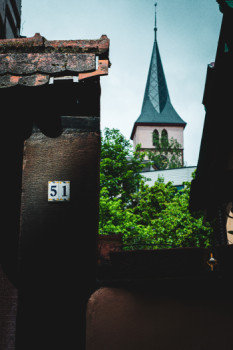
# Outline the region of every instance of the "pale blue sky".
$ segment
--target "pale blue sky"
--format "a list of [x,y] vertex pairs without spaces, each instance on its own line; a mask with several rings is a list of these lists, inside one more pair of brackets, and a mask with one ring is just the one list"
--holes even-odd
[[[140,114],[152,50],[154,35],[154,6],[155,0],[81,0],[41,0],[35,2],[31,0],[22,0],[22,27],[21,34],[29,37],[38,32],[49,40],[76,39],[96,39],[105,33],[110,39],[110,58],[112,65],[109,71],[109,75],[101,78],[102,93],[101,100],[101,130],[105,127],[117,128],[129,139],[135,121]],[[157,0],[157,33],[158,43],[169,90],[170,97],[174,107],[179,114],[187,123],[184,133],[184,158],[187,165],[196,165],[197,163],[205,113],[202,103],[207,64],[214,61],[222,18],[215,0]]]

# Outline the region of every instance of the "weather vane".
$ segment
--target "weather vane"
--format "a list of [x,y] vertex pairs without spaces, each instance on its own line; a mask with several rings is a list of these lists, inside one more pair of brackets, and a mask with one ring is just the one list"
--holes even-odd
[[156,42],[156,38],[157,34],[156,36],[157,30],[157,21],[156,16],[157,2],[156,2],[154,6],[155,6],[155,25],[154,29],[155,33],[155,40]]

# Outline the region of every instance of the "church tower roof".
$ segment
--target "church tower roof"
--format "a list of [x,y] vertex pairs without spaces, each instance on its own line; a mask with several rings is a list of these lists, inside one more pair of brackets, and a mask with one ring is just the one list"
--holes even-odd
[[[135,122],[131,136],[132,140],[137,126],[138,125],[179,125],[185,127],[186,123],[178,114],[175,110],[171,103],[168,90],[165,76],[161,59],[158,46],[157,37],[157,30],[156,11],[155,14],[155,22],[154,33],[155,31],[154,41],[150,65],[147,80],[143,102],[140,116]],[[158,6],[155,4],[155,8]]]

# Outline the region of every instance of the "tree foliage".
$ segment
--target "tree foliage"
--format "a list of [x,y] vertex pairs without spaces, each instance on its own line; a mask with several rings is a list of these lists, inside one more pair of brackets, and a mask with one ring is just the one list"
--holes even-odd
[[112,129],[106,128],[101,139],[101,151],[100,174],[100,187],[108,191],[109,198],[112,199],[120,197],[123,203],[128,203],[132,194],[136,191],[142,178],[140,173],[144,166],[143,161],[145,154],[137,150],[133,152],[132,146],[129,140],[128,140],[116,129]]
[[100,183],[101,187],[100,196],[100,209],[99,234],[122,234],[124,243],[125,249],[129,249],[144,248],[148,247],[154,249],[161,247],[208,247],[211,243],[212,230],[209,224],[203,224],[203,213],[198,213],[194,216],[190,213],[188,208],[189,204],[190,183],[185,183],[184,189],[178,191],[171,182],[165,184],[162,178],[150,186],[145,183],[145,178],[139,173],[143,167],[142,160],[144,155],[137,150],[133,153],[131,144],[122,136],[118,130],[106,129],[102,142]]
[[181,150],[182,148],[178,141],[172,137],[172,138],[168,139],[167,137],[163,136],[159,139],[156,134],[153,134],[153,144],[155,148],[152,152],[150,149],[147,153],[149,160],[151,160],[154,165],[159,169],[172,169],[182,167],[182,157]]

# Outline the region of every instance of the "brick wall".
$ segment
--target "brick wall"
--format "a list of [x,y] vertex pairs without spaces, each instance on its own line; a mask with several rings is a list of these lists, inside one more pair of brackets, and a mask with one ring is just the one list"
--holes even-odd
[[0,266],[0,350],[15,350],[16,323],[17,303],[17,290],[15,286],[11,283]]

